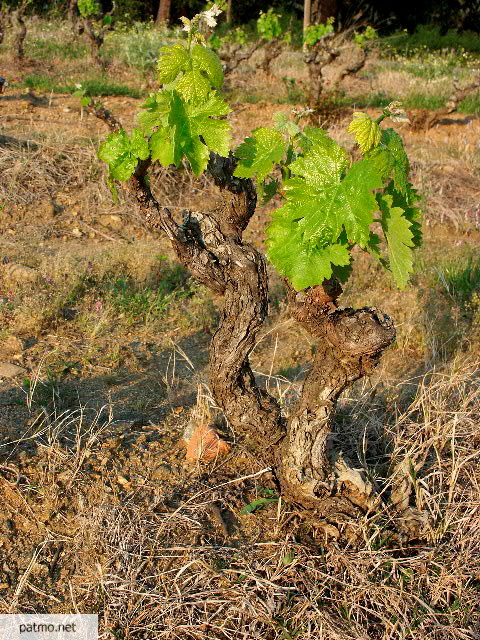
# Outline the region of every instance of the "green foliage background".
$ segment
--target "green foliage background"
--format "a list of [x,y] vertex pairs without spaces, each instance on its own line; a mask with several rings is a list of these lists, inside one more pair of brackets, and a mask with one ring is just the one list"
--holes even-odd
[[[337,5],[339,21],[343,24],[349,24],[356,13],[361,9],[365,21],[378,27],[383,34],[398,29],[407,28],[412,33],[419,24],[436,24],[443,33],[450,29],[469,30],[480,31],[480,0],[406,0],[401,3],[386,3],[382,0],[338,0]],[[301,20],[303,3],[293,0],[251,0],[247,2],[234,2],[234,15],[236,24],[243,24],[257,18],[260,12],[272,8],[282,13],[289,14]],[[116,0],[116,17],[120,19],[132,20],[147,20],[156,17],[159,0]],[[192,16],[205,8],[204,0],[172,0],[171,11],[173,20],[177,20],[181,15]],[[66,12],[69,0],[32,0],[30,10],[35,13],[53,13],[59,15]],[[105,12],[112,8],[111,0],[101,0]],[[8,4],[14,6],[18,0],[9,0]]]

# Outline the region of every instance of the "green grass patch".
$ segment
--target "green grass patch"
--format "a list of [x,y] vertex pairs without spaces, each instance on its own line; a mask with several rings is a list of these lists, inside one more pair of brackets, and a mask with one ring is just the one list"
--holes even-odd
[[480,53],[480,39],[477,33],[470,31],[459,32],[453,29],[444,34],[441,34],[440,27],[433,25],[419,25],[416,29],[414,33],[410,34],[405,31],[396,33],[388,37],[383,40],[384,45],[388,48],[402,53],[405,55],[413,55],[417,53],[421,50],[433,50],[452,49],[460,53],[467,51],[476,53]]
[[90,96],[125,96],[138,98],[142,95],[138,89],[122,84],[114,82],[107,78],[101,77],[73,80],[69,80],[64,83],[60,83],[57,78],[45,74],[35,73],[28,76],[24,79],[25,86],[37,91],[49,93],[62,93],[73,94],[77,89],[76,84],[81,84],[85,91],[85,95]]
[[480,259],[470,257],[466,264],[447,264],[438,268],[437,273],[437,280],[441,284],[448,295],[456,304],[462,308],[467,307],[474,295],[480,293]]
[[63,60],[74,60],[88,56],[88,50],[87,45],[79,42],[59,42],[48,39],[35,39],[30,41],[28,51],[30,56],[36,59],[45,60],[56,58]]
[[62,307],[73,308],[75,312],[73,317],[89,308],[87,315],[100,315],[106,310],[113,311],[115,315],[121,315],[129,321],[143,323],[160,318],[167,310],[172,302],[190,297],[193,292],[188,272],[179,264],[168,262],[164,255],[158,255],[148,278],[140,280],[132,276],[124,266],[119,265],[115,268],[103,273],[95,273],[94,267],[81,276],[63,299]]
[[138,22],[131,25],[126,25],[116,29],[107,35],[106,41],[103,50],[107,57],[111,56],[129,66],[145,73],[154,69],[157,63],[160,48],[175,41],[175,34],[157,26],[152,23],[144,23]]
[[480,113],[480,92],[476,92],[478,93],[473,93],[463,100],[460,104],[458,108],[458,112],[468,114],[475,114]]
[[405,108],[416,109],[428,109],[435,110],[440,108],[445,105],[445,97],[440,95],[430,94],[413,93],[402,99],[402,103]]
[[[428,109],[435,110],[440,108],[445,105],[446,100],[444,96],[440,95],[430,94],[413,93],[401,99],[402,107],[409,109]],[[380,91],[369,95],[356,97],[350,100],[350,104],[355,108],[384,108],[393,101],[399,99],[398,96],[392,96]]]
[[126,275],[122,275],[109,282],[104,283],[105,301],[110,304],[117,311],[129,319],[139,322],[147,322],[161,317],[173,301],[190,296],[191,292],[188,282],[188,273],[179,265],[172,265],[165,268],[157,282],[147,285],[137,283]]
[[357,96],[351,99],[350,104],[353,108],[384,108],[392,102],[393,98],[382,91],[362,96]]

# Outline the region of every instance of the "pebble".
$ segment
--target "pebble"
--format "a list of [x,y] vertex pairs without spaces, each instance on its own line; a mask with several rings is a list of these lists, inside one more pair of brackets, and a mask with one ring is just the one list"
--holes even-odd
[[11,335],[4,340],[0,343],[0,351],[4,357],[7,356],[14,356],[22,352],[23,344],[21,340],[17,336]]
[[27,370],[25,368],[6,362],[0,362],[0,377],[9,378],[13,378],[17,376],[27,374]]
[[14,263],[8,263],[3,266],[4,275],[9,281],[16,282],[33,282],[38,278],[39,274],[37,270],[20,264]]

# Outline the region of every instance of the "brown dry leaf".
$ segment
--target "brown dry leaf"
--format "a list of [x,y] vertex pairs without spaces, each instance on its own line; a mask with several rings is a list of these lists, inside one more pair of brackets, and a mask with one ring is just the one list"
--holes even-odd
[[206,462],[210,461],[223,454],[228,452],[230,448],[229,444],[218,435],[214,428],[209,425],[203,424],[199,424],[192,433],[187,445],[186,460],[190,462],[201,461]]

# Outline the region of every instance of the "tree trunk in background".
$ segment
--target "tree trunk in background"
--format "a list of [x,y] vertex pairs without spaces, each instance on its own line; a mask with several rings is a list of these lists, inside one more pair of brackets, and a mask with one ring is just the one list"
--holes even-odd
[[337,0],[313,0],[312,4],[311,15],[311,22],[314,24],[325,23],[328,18],[333,17],[336,21],[338,11]]
[[304,32],[306,30],[309,25],[310,27],[311,21],[311,15],[312,11],[311,7],[312,5],[311,0],[304,0],[304,11],[303,28]]
[[233,13],[232,0],[228,0],[226,16],[226,22],[228,26],[231,26],[233,21]]
[[78,15],[77,10],[77,0],[69,0],[67,15],[68,20],[73,24],[76,23]]
[[157,15],[156,24],[162,24],[168,25],[170,21],[171,0],[160,0],[158,11]]

